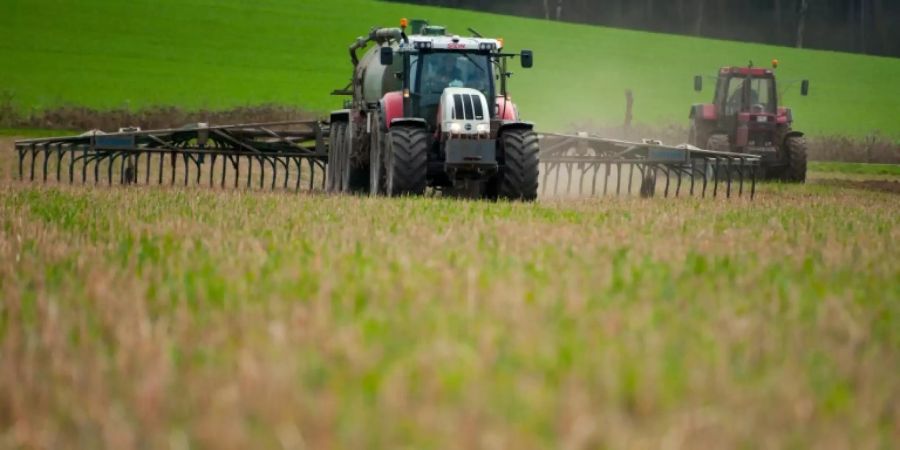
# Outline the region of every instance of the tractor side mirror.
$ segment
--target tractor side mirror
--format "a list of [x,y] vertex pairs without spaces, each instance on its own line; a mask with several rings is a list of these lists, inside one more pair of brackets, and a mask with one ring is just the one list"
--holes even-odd
[[380,50],[380,63],[385,66],[393,65],[393,49],[389,46],[383,46]]
[[522,50],[520,57],[521,66],[524,68],[529,68],[533,67],[533,52],[530,50]]
[[703,77],[697,74],[694,78],[694,89],[697,93],[698,92],[702,91]]
[[801,83],[801,95],[803,96],[807,96],[809,92],[809,80],[803,80]]

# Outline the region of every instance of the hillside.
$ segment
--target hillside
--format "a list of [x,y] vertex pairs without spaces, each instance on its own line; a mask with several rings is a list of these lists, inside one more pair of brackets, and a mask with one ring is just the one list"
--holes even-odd
[[348,81],[350,66],[345,47],[372,25],[394,25],[400,17],[424,17],[462,31],[471,26],[486,34],[504,37],[509,50],[532,48],[536,55],[536,69],[517,72],[512,81],[514,97],[527,117],[544,129],[563,129],[574,123],[613,124],[621,122],[625,88],[635,90],[635,121],[651,125],[685,124],[689,104],[709,100],[710,90],[698,95],[691,90],[691,78],[695,73],[712,74],[719,65],[767,61],[776,56],[782,63],[779,73],[783,80],[809,78],[812,82],[811,97],[801,98],[795,85],[784,100],[796,109],[797,127],[813,133],[862,135],[875,130],[894,136],[900,135],[897,119],[900,114],[900,86],[895,81],[900,75],[900,60],[829,52],[800,50],[541,21],[461,11],[358,0],[328,2],[271,0],[248,3],[237,1],[170,0],[122,2],[87,0],[75,4],[46,0],[12,1],[0,2],[0,99],[23,111],[75,104],[99,108],[175,105],[191,109],[274,103],[322,111],[339,107],[341,102],[328,94]]

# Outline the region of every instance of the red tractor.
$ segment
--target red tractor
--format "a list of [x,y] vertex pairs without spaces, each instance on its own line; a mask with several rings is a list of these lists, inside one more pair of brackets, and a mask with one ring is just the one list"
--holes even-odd
[[[689,141],[694,146],[713,150],[755,154],[761,157],[761,178],[801,183],[805,181],[806,175],[807,146],[803,133],[792,129],[792,113],[790,108],[780,106],[774,70],[753,66],[746,67],[724,67],[719,70],[713,104],[693,104],[690,113],[691,126]],[[702,89],[703,77],[698,75],[694,80],[694,89],[699,93]],[[801,82],[801,95],[807,96],[809,87],[808,79]],[[773,61],[773,66],[777,67],[777,61]]]

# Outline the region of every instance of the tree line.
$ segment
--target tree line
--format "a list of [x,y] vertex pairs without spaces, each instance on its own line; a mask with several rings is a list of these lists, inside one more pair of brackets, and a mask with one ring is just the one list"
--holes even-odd
[[406,0],[410,3],[469,9],[530,17],[714,38],[756,42],[778,45],[900,57],[900,1],[896,0],[487,0]]

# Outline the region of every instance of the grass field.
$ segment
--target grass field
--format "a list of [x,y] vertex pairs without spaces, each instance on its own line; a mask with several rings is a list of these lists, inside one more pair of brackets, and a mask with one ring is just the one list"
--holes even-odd
[[799,84],[790,88],[784,100],[795,108],[796,127],[815,134],[862,135],[876,130],[898,137],[900,59],[884,58],[719,41],[593,27],[363,0],[316,1],[266,0],[253,2],[184,0],[132,1],[88,0],[76,2],[7,0],[0,3],[0,95],[21,111],[71,104],[103,108],[173,105],[189,108],[220,108],[267,103],[284,104],[322,112],[340,107],[341,100],[327,95],[335,88],[344,87],[351,74],[346,48],[354,38],[375,25],[394,26],[400,17],[425,17],[463,33],[469,25],[486,34],[505,38],[510,51],[529,47],[536,52],[536,68],[530,71],[519,70],[513,80],[513,95],[526,117],[546,130],[562,130],[574,124],[619,124],[623,116],[625,88],[635,90],[635,121],[648,125],[685,124],[689,104],[710,100],[711,90],[695,95],[690,78],[697,73],[712,74],[720,65],[762,63],[779,57],[781,80],[812,79],[812,96],[799,97]]
[[803,186],[764,185],[754,202],[688,199],[548,201],[534,205],[425,199],[386,199],[169,189],[34,187],[10,181],[12,151],[3,144],[0,164],[0,448],[655,448],[691,449],[754,448],[881,449],[894,447],[900,434],[900,209],[896,195],[817,181]]

